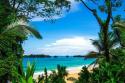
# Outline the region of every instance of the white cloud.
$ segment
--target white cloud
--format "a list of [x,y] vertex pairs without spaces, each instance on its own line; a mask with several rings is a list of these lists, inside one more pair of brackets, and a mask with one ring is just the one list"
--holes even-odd
[[[51,19],[47,17],[41,18],[43,17],[36,17],[31,20],[32,21],[41,21],[45,20],[49,20]],[[65,16],[62,15],[58,16],[56,15],[51,18],[53,19],[59,19]]]
[[79,10],[79,2],[78,2],[75,0],[69,0],[71,3],[71,10],[69,11],[74,12]]
[[43,47],[36,50],[44,54],[53,55],[76,55],[83,54],[81,55],[88,53],[90,51],[96,51],[95,47],[93,46],[90,39],[92,39],[95,37],[75,37],[71,38],[67,38],[61,39],[49,44],[44,46],[45,47]]

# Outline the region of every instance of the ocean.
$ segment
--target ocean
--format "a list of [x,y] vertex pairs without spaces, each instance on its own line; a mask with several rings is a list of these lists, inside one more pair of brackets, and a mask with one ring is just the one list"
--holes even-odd
[[25,71],[27,67],[27,63],[29,62],[32,63],[30,64],[35,63],[35,72],[39,72],[45,70],[43,69],[47,68],[47,70],[52,70],[56,69],[57,65],[66,66],[67,68],[74,67],[83,66],[91,64],[91,63],[97,59],[93,58],[89,59],[85,59],[82,57],[70,57],[72,56],[68,57],[60,56],[62,57],[46,57],[42,58],[38,57],[37,59],[37,57],[33,58],[29,57],[31,58],[27,57],[23,58],[23,65],[24,71]]

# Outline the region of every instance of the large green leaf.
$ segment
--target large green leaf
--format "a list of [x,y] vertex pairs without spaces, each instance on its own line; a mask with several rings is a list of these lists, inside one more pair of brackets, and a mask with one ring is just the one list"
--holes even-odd
[[35,83],[33,81],[33,77],[31,75],[28,80],[28,83]]

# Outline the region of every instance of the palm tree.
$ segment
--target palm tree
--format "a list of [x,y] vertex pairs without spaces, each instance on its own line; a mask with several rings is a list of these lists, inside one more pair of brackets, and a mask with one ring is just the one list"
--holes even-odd
[[[26,40],[29,35],[32,35],[39,39],[41,39],[42,38],[40,34],[38,33],[40,32],[38,32],[24,21],[25,20],[17,20],[13,22],[4,29],[5,30],[1,32],[0,35],[0,41],[1,39],[0,44],[0,49],[2,49],[10,46],[9,45],[11,42],[12,46],[11,46],[13,51],[15,51],[13,52],[17,54],[15,55],[19,55],[19,54],[18,50],[19,51],[17,48],[17,44],[22,48],[22,47],[21,46],[24,40]],[[3,53],[2,50],[0,53]],[[24,49],[22,49],[20,49],[22,50]]]
[[59,77],[63,78],[68,75],[68,72],[66,71],[66,67],[64,66],[57,65],[57,69],[58,73],[57,73]]
[[42,38],[38,31],[37,31],[32,27],[30,26],[32,25],[30,25],[25,21],[21,19],[19,19],[13,22],[9,25],[8,24],[7,28],[3,33],[7,32],[16,31],[18,32],[18,34],[26,36],[33,35],[37,38],[40,39]]
[[[104,52],[104,45],[103,34],[101,30],[99,34],[98,33],[99,39],[97,40],[92,40],[92,44],[96,47],[99,53],[99,54],[103,54]],[[108,48],[110,52],[110,48],[111,49],[118,45],[118,40],[115,34],[113,33],[115,32],[108,32],[108,41],[107,39],[108,43]]]
[[[98,61],[100,57],[103,57],[99,55],[104,55],[104,49],[105,51],[104,44],[104,40],[103,36],[104,37],[101,29],[99,34],[98,32],[99,39],[98,40],[94,40],[90,39],[92,40],[92,44],[95,46],[98,51],[98,53],[91,55],[88,54],[86,57],[86,58],[90,56],[93,57],[91,56],[95,57],[94,56],[98,58],[88,66],[88,67],[92,65],[93,64],[94,64],[93,68],[94,68]],[[108,38],[107,36],[108,41],[107,39],[108,43],[109,55],[111,59],[111,52],[110,54],[111,49],[112,49],[119,44],[119,41],[115,33],[113,32],[108,32]]]
[[43,82],[48,83],[49,82],[47,69],[46,68],[44,69],[45,75],[45,81]]
[[51,82],[49,83],[66,83],[65,80],[65,76],[69,75],[68,74],[67,70],[66,72],[66,67],[64,66],[57,65],[57,73],[56,71],[52,71],[52,74],[50,76],[50,80]]
[[[29,25],[28,24],[26,21],[22,20],[17,20],[13,22],[9,25],[4,28],[2,32],[0,32],[0,60],[3,60],[9,57],[9,55],[13,55],[15,57],[16,55],[17,59],[13,60],[16,61],[12,63],[14,64],[10,64],[15,66],[18,67],[18,71],[19,71],[21,75],[22,73],[21,68],[19,63],[23,62],[22,61],[22,57],[24,52],[23,51],[22,45],[23,41],[27,39],[29,35],[30,36],[31,35],[36,37],[36,38],[40,39],[42,38],[40,34],[33,28]],[[5,73],[6,76],[2,76],[7,78],[8,76],[9,75]],[[2,63],[1,65],[7,65],[3,63]],[[6,72],[6,68],[4,68],[5,70]],[[1,79],[0,81],[1,83]]]

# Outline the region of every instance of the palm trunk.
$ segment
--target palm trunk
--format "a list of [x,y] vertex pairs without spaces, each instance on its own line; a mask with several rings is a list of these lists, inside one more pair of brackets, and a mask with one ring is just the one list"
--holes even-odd
[[104,45],[104,56],[106,57],[106,61],[109,62],[110,60],[109,54],[108,41],[108,27],[103,27],[103,32],[104,38],[103,36],[104,40],[104,43],[103,41]]

